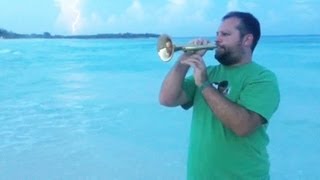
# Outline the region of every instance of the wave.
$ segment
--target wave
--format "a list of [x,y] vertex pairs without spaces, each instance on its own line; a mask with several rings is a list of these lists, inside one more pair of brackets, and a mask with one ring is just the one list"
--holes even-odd
[[7,54],[13,52],[11,49],[0,49],[0,54]]
[[0,54],[11,54],[18,55],[22,53],[20,51],[16,51],[9,49],[0,49]]

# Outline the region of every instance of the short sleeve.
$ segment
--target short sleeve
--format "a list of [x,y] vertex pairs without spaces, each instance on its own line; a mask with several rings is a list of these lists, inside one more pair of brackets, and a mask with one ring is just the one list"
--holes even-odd
[[249,80],[244,87],[241,93],[239,98],[238,103],[239,104],[252,111],[257,113],[263,117],[268,121],[277,109],[280,101],[280,94],[277,80],[275,74],[270,71],[264,69],[258,76],[254,76],[255,78]]

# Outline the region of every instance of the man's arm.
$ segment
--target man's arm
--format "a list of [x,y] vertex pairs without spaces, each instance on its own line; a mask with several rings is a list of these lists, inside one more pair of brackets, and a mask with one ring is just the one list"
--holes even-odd
[[202,93],[208,104],[211,109],[220,120],[235,133],[240,136],[244,136],[248,135],[255,130],[255,129],[266,121],[263,117],[258,114],[243,107],[242,106],[231,101],[222,95],[218,90],[211,86],[209,86],[203,89]]
[[182,88],[182,86],[185,77],[190,66],[183,64],[180,63],[180,60],[184,58],[185,58],[183,54],[180,58],[169,72],[165,78],[162,84],[159,97],[160,104],[161,104],[165,106],[172,107],[184,104],[188,102],[188,99]]

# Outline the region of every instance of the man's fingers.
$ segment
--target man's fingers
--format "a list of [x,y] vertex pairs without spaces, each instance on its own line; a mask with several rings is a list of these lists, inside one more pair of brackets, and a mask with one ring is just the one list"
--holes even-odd
[[181,61],[182,64],[185,64],[190,66],[194,68],[196,68],[198,66],[196,62],[197,61],[191,60],[184,60],[186,61]]
[[204,64],[203,64],[201,59],[190,58],[182,61],[181,62],[181,63],[186,64],[195,68],[202,69],[204,68]]
[[206,44],[210,43],[210,41],[206,39],[198,38],[199,39],[194,39],[191,43],[195,45],[208,45]]

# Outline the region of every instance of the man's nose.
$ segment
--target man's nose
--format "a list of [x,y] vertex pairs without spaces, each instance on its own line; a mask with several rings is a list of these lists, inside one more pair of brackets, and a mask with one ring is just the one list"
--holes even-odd
[[215,41],[216,44],[218,44],[222,42],[222,40],[221,36],[217,35]]

